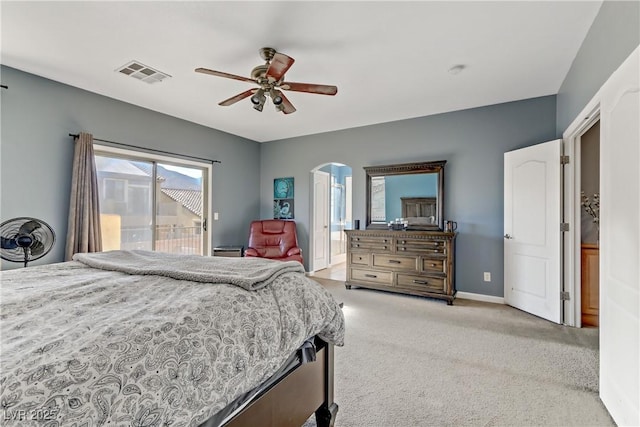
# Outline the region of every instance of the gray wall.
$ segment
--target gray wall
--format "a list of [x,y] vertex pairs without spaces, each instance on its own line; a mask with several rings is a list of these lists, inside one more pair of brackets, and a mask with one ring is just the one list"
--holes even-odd
[[[272,213],[273,178],[292,175],[295,179],[295,219],[298,224],[299,240],[305,254],[309,255],[310,187],[310,171],[320,165],[331,162],[343,163],[353,168],[354,219],[365,220],[365,174],[362,166],[437,160],[447,160],[445,171],[445,218],[457,221],[459,234],[457,242],[456,271],[458,290],[497,296],[503,296],[503,152],[554,139],[556,135],[556,100],[555,95],[521,101],[327,133],[265,143],[261,147],[261,216],[268,219]],[[492,272],[492,283],[483,282],[484,271]]]
[[[32,216],[44,220],[53,227],[57,235],[57,241],[52,252],[33,265],[62,261],[64,257],[73,149],[73,143],[68,134],[83,131],[92,133],[94,137],[143,147],[220,160],[213,168],[213,210],[219,213],[219,221],[213,223],[213,245],[245,244],[248,236],[248,223],[259,215],[259,191],[260,145],[255,142],[46,79],[2,66],[2,84],[10,86],[1,92],[0,201],[0,221],[19,216]],[[16,268],[19,264],[3,262],[2,268]]]
[[561,135],[591,99],[608,78],[621,64],[640,43],[640,1],[604,1],[602,6],[580,48],[559,90],[557,97],[557,134]]

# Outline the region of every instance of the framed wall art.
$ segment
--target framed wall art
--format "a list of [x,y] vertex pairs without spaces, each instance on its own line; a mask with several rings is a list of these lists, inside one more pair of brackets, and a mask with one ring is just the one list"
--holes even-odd
[[274,200],[274,219],[294,219],[294,177],[285,177],[283,178],[274,178],[274,190],[273,194]]

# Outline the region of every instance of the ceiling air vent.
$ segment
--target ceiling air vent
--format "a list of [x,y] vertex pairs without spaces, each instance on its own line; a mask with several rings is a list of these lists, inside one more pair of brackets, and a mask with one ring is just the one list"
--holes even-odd
[[119,68],[116,71],[129,76],[148,83],[151,84],[163,81],[166,78],[172,77],[167,74],[147,66],[143,64],[138,61],[132,61]]

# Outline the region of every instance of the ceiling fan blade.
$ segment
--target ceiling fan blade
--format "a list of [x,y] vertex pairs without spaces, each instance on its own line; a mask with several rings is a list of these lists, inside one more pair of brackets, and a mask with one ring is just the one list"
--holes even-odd
[[206,74],[238,80],[243,81],[254,83],[256,81],[250,78],[236,75],[204,68],[197,68],[196,67],[195,72]]
[[234,96],[219,103],[219,105],[224,106],[229,106],[233,104],[254,94],[258,89],[251,89]]
[[279,53],[275,53],[266,72],[266,77],[275,82],[279,81],[285,74],[295,61],[294,59],[286,55]]
[[281,107],[280,110],[281,111],[285,114],[289,114],[293,113],[297,110],[296,109],[284,94],[280,92],[279,94],[282,98],[282,102],[279,107]]
[[302,83],[288,82],[284,82],[278,86],[280,89],[301,92],[329,95],[335,95],[338,90],[336,86]]

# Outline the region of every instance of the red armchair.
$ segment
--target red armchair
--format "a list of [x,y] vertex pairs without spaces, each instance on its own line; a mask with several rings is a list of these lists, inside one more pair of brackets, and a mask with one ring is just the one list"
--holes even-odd
[[294,260],[303,263],[303,258],[298,244],[296,230],[296,225],[294,221],[278,220],[275,219],[271,220],[259,220],[251,222],[248,246],[245,252],[245,257],[258,257],[274,259],[284,261],[289,261]]

